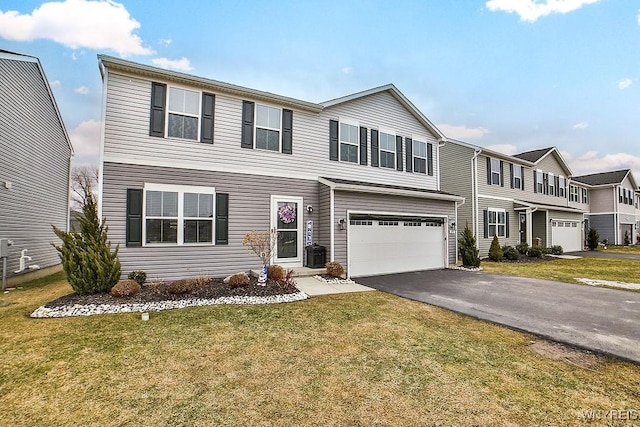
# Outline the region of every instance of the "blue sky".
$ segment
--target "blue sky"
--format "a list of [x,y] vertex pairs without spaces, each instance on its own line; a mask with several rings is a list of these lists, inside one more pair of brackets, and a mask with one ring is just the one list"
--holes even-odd
[[559,148],[576,175],[630,167],[640,179],[640,103],[640,2],[624,0],[535,0],[310,1],[265,1],[129,0],[117,1],[58,0],[54,1],[0,0],[0,48],[39,57],[50,81],[76,151],[76,163],[97,162],[101,111],[101,82],[96,55],[102,53],[315,102],[320,102],[388,83],[393,83],[448,136],[511,154],[552,145]]

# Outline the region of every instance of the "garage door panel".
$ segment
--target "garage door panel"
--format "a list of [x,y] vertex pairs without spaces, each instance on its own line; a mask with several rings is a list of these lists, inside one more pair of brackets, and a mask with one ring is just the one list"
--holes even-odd
[[579,251],[583,249],[582,240],[582,231],[580,222],[576,221],[568,221],[552,220],[551,224],[552,228],[552,245],[560,245],[565,252]]
[[378,219],[368,222],[351,221],[349,233],[349,260],[350,276],[355,277],[365,275],[386,274],[399,272],[438,268],[443,268],[445,264],[444,257],[444,242],[443,227],[441,222],[431,222],[432,226],[427,226],[426,222],[413,218],[407,221],[412,226],[406,225],[402,218],[395,218],[392,222]]

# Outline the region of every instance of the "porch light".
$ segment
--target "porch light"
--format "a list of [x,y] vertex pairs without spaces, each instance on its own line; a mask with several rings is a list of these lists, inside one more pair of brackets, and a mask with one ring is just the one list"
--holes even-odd
[[344,218],[340,218],[338,222],[339,222],[339,226],[340,230],[346,230],[346,220]]

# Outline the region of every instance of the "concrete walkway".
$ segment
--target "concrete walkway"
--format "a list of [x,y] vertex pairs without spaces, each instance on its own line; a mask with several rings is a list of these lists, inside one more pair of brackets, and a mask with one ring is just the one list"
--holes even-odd
[[359,283],[414,300],[420,301],[519,330],[525,331],[556,341],[599,352],[611,354],[640,364],[640,293],[511,276],[453,270],[434,270],[418,272],[359,278]]
[[295,279],[297,287],[308,295],[313,296],[346,293],[374,291],[375,289],[355,283],[327,284],[313,277],[299,277]]

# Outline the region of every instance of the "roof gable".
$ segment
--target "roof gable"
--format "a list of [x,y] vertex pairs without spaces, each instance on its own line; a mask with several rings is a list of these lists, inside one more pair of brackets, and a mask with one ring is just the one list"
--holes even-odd
[[613,185],[622,183],[629,174],[630,180],[634,188],[638,188],[635,180],[629,169],[621,170],[604,172],[572,177],[572,180],[593,186],[608,185]]
[[551,152],[551,150],[554,150],[554,147],[548,147],[550,148],[537,149],[513,155],[515,157],[534,163],[536,163]]

